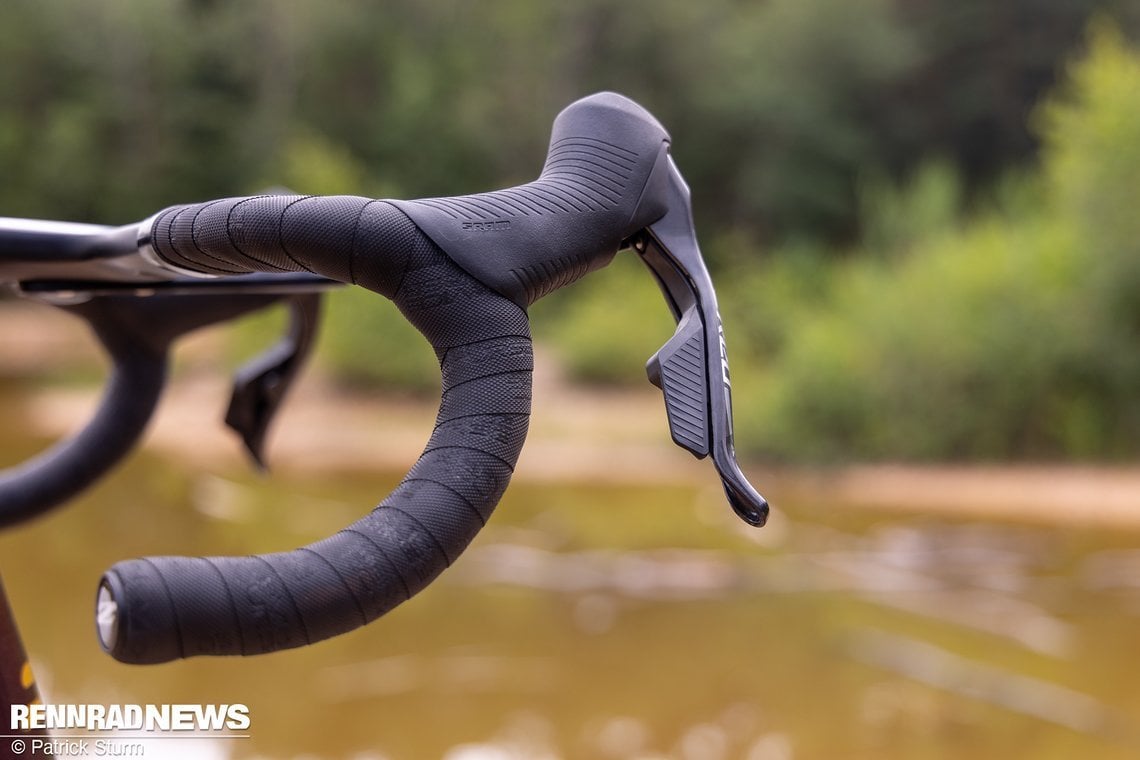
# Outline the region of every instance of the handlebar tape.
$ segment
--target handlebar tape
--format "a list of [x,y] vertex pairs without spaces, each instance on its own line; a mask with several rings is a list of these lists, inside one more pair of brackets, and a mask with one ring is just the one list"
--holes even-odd
[[167,366],[166,355],[143,349],[116,361],[97,412],[79,433],[27,462],[0,472],[0,528],[6,528],[40,515],[82,492],[120,461],[132,450],[145,430],[163,390]]
[[257,654],[311,643],[364,625],[418,592],[454,561],[487,520],[507,486],[527,432],[531,397],[532,348],[526,305],[610,261],[625,238],[661,217],[667,134],[646,110],[621,96],[605,92],[570,105],[555,121],[548,158],[539,180],[518,187],[470,196],[412,201],[378,201],[355,197],[264,196],[230,199],[168,209],[154,218],[149,241],[157,257],[179,269],[220,275],[259,271],[307,271],[365,287],[389,298],[432,345],[441,363],[442,397],[435,428],[421,457],[394,491],[366,516],[329,538],[292,551],[255,556],[198,558],[162,557],[119,562],[104,575],[101,589],[117,607],[115,630],[102,643],[116,660],[151,664],[196,655]]
[[85,320],[112,361],[111,375],[97,412],[79,433],[23,464],[0,471],[0,527],[7,527],[41,515],[85,490],[127,456],[143,434],[164,389],[170,347],[177,338],[193,330],[270,305],[279,299],[272,295],[245,294],[240,296],[187,296],[172,294],[155,294],[144,299],[128,296],[105,296],[78,303],[61,305],[62,309]]

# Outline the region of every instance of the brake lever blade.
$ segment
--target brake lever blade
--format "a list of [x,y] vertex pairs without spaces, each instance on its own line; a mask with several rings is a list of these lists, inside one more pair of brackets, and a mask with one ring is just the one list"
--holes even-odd
[[321,293],[295,295],[289,299],[290,321],[286,334],[281,340],[243,366],[235,375],[230,403],[225,418],[226,425],[238,433],[256,467],[263,472],[268,469],[264,454],[265,439],[268,429],[296,375],[310,353],[318,330],[320,314]]
[[672,440],[701,459],[710,454],[734,511],[749,524],[762,527],[770,511],[766,500],[746,480],[736,460],[732,423],[731,385],[724,335],[713,284],[696,241],[688,187],[670,157],[668,161],[668,212],[634,239],[632,244],[654,275],[678,324],[674,336],[646,363],[649,380],[663,391]]

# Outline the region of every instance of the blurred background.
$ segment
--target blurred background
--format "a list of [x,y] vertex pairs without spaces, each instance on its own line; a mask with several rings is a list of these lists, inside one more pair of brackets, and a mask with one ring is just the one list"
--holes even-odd
[[[462,560],[427,592],[368,629],[305,650],[245,661],[196,661],[140,670],[112,663],[98,651],[89,624],[91,589],[104,568],[128,555],[271,551],[318,539],[350,521],[394,484],[428,438],[439,378],[429,347],[382,298],[347,289],[330,297],[317,358],[275,430],[272,479],[254,477],[220,429],[227,372],[283,329],[274,312],[190,340],[147,450],[70,509],[0,536],[0,566],[49,702],[247,702],[253,737],[190,749],[189,758],[876,758],[1135,757],[1140,751],[1140,690],[1131,671],[1140,638],[1140,221],[1133,202],[1140,164],[1140,4],[1132,0],[664,0],[611,3],[199,0],[8,0],[0,11],[0,215],[120,224],[142,219],[165,205],[286,187],[304,193],[404,198],[468,193],[525,182],[538,176],[553,116],[572,99],[607,88],[639,100],[670,129],[676,161],[692,188],[698,235],[718,288],[733,371],[737,448],[753,481],[777,506],[769,528],[737,527],[708,465],[671,448],[659,399],[645,381],[644,362],[673,332],[655,283],[631,255],[531,308],[539,362],[532,439],[496,517]],[[5,299],[0,311],[0,453],[13,464],[83,422],[95,402],[105,365],[79,325],[46,308]]]

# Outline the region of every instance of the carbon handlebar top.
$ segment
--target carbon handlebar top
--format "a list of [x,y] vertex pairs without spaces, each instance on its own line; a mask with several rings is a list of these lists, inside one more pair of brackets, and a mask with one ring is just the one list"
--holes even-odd
[[457,558],[487,520],[507,486],[527,432],[531,399],[532,348],[526,306],[609,262],[623,246],[636,249],[657,278],[678,325],[676,334],[649,363],[649,378],[663,390],[673,439],[700,458],[711,454],[733,508],[749,523],[763,525],[768,505],[741,475],[733,451],[727,362],[715,296],[694,237],[687,189],[669,155],[670,136],[646,110],[623,96],[602,92],[571,104],[555,119],[546,163],[538,180],[516,187],[470,196],[403,201],[351,197],[257,196],[168,208],[143,225],[139,243],[151,264],[186,275],[226,276],[257,272],[305,271],[364,287],[390,298],[433,346],[441,365],[442,397],[435,428],[421,457],[394,491],[367,515],[330,538],[291,551],[256,556],[199,558],[161,557],[122,561],[107,571],[100,586],[97,611],[101,644],[117,659],[132,663],[154,663],[198,655],[249,655],[308,644],[365,625],[422,589]]

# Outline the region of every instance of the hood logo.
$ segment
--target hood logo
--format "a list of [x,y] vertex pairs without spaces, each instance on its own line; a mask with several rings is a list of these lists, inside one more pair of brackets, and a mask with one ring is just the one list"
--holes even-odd
[[509,230],[511,225],[510,220],[488,220],[484,221],[462,221],[462,230],[466,231],[495,232],[499,232]]

